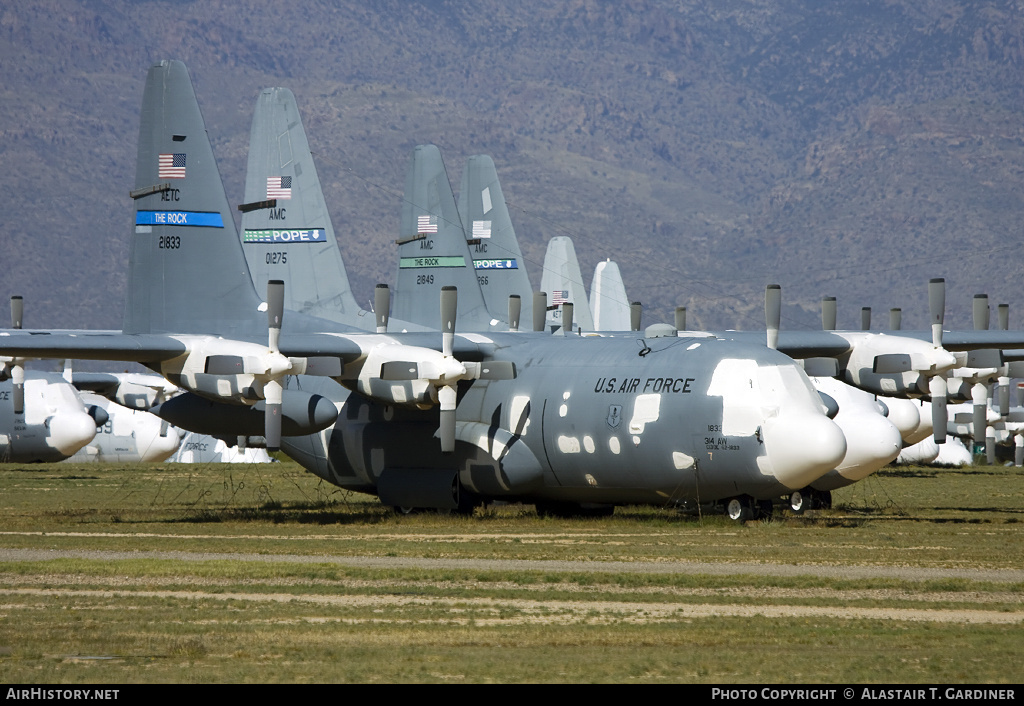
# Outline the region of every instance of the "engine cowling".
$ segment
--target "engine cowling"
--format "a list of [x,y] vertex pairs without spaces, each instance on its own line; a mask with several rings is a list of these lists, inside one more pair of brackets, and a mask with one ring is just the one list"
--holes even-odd
[[[265,402],[261,401],[251,406],[214,402],[193,393],[185,393],[161,404],[151,410],[154,414],[176,426],[191,431],[219,436],[258,436],[263,434]],[[282,434],[286,436],[298,436],[316,433],[332,425],[338,417],[338,408],[326,397],[298,390],[284,390],[282,402]]]

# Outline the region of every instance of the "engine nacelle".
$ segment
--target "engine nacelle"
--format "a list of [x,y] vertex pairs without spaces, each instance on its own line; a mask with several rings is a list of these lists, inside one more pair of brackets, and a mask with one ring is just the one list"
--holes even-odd
[[[178,427],[194,432],[227,437],[263,435],[265,402],[248,406],[214,402],[192,393],[184,393],[152,409],[152,413]],[[287,436],[299,436],[317,433],[332,425],[338,417],[338,411],[334,404],[325,397],[297,390],[284,390],[282,404],[282,435]]]
[[844,378],[847,383],[876,394],[898,397],[922,395],[928,392],[927,381],[931,376],[940,374],[957,366],[957,360],[952,354],[927,342],[896,335],[880,334],[865,334],[850,341],[852,349],[844,362]]

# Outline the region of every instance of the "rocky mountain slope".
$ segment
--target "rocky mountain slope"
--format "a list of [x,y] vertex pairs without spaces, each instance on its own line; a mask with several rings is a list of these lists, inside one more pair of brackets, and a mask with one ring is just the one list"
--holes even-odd
[[884,327],[889,306],[903,306],[905,326],[926,326],[926,280],[947,277],[949,323],[968,327],[971,297],[979,291],[1019,306],[1024,176],[1024,3],[946,0],[826,3],[792,0],[767,1],[572,0],[564,3],[428,0],[289,4],[158,1],[45,1],[9,5],[0,11],[0,172],[7,203],[0,246],[7,292],[26,296],[28,326],[119,328],[130,230],[128,191],[133,183],[139,104],[147,67],[161,58],[181,58],[190,68],[232,203],[241,199],[250,117],[259,89],[277,84],[292,88],[299,102],[356,294],[367,301],[375,282],[393,280],[400,196],[408,153],[419,142],[439,144],[456,190],[466,156],[486,152],[495,159],[534,283],[538,283],[547,238],[572,235],[586,276],[607,256],[620,262],[630,296],[647,305],[646,321],[669,320],[675,304],[687,304],[692,326],[757,328],[763,325],[762,290],[769,281],[781,283],[787,305],[784,327],[818,326],[817,304],[824,293],[839,297],[841,326],[858,327],[860,306],[874,307],[876,328]]

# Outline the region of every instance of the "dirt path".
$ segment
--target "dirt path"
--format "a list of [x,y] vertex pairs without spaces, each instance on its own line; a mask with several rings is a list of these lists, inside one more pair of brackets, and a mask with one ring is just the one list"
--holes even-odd
[[734,562],[684,562],[672,561],[656,562],[442,559],[403,557],[234,553],[160,551],[44,550],[0,548],[0,561],[42,561],[64,558],[75,558],[105,560],[156,559],[190,561],[217,561],[323,563],[362,568],[387,569],[448,569],[506,571],[538,571],[584,573],[618,573],[734,575],[748,575],[782,577],[813,576],[822,578],[855,580],[881,578],[917,581],[959,579],[999,583],[1024,583],[1024,570],[961,568],[934,568],[879,566],[847,566]]

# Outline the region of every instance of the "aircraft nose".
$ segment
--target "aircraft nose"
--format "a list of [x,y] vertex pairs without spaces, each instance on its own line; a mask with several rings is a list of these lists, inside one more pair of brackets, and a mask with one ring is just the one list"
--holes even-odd
[[847,441],[847,452],[842,462],[837,468],[840,475],[852,481],[858,481],[866,477],[897,457],[902,447],[902,438],[899,430],[892,422],[878,414],[858,415],[852,424],[841,426]]
[[83,412],[63,412],[55,415],[50,419],[49,430],[49,439],[50,445],[63,455],[70,457],[87,444],[95,437],[96,429],[96,421],[90,416]]
[[783,414],[768,420],[763,427],[763,435],[766,454],[760,460],[769,467],[761,470],[767,471],[789,489],[801,489],[842,463],[847,450],[846,439],[839,426],[822,414],[792,414]]
[[917,429],[921,422],[921,416],[918,408],[913,401],[903,399],[886,397],[881,399],[888,411],[887,419],[897,427],[903,439],[909,438]]
[[182,437],[172,429],[172,431],[163,436],[156,436],[152,442],[146,449],[140,451],[140,459],[144,462],[157,462],[165,460],[175,453],[181,445]]

